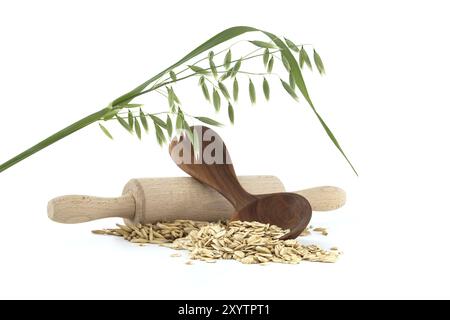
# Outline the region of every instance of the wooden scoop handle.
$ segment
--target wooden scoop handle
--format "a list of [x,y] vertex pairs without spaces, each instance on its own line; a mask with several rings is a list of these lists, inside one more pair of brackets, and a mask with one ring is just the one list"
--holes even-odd
[[[48,204],[48,215],[51,220],[61,223],[80,223],[105,218],[116,217],[130,220],[134,220],[135,214],[136,202],[135,197],[131,194],[126,194],[120,197],[110,198],[81,195],[70,195],[62,196],[52,199]],[[323,186],[294,192],[305,197],[310,203],[314,211],[328,211],[337,209],[343,206],[346,200],[346,192],[340,188],[329,186]],[[197,212],[198,208],[191,208],[193,217],[200,220],[210,221],[229,218],[233,211],[232,209],[227,207],[226,200],[218,198],[216,206],[223,212],[223,216],[218,216],[215,213],[207,211],[210,216],[203,214],[202,216]],[[159,197],[152,199],[150,198],[146,201],[154,201],[167,206],[169,199]],[[140,223],[147,223],[156,221],[154,216],[145,215],[144,220]],[[173,203],[173,211],[179,211],[178,207],[184,205],[181,203]],[[185,216],[179,216],[174,215],[171,219],[189,218]],[[267,191],[278,192],[284,190],[265,190]],[[201,192],[202,189],[199,190],[191,192]],[[198,205],[203,207],[205,203]]]
[[[197,135],[201,146],[198,160],[195,156],[194,149],[189,138],[182,136],[179,139],[175,137],[169,146],[169,153],[176,164],[185,172],[194,178],[216,190],[226,198],[233,206],[237,211],[249,204],[257,199],[243,188],[237,178],[232,162],[225,144],[219,135],[213,130],[205,126],[192,126],[193,135]],[[209,148],[214,154],[206,152]]]

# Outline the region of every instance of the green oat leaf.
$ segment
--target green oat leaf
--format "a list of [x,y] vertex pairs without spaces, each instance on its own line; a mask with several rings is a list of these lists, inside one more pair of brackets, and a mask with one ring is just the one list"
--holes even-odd
[[170,74],[170,79],[171,77],[172,81],[176,81],[177,79],[177,77],[175,73],[173,72],[175,71],[170,71],[169,76]]
[[209,102],[210,100],[210,96],[208,88],[205,82],[205,79],[203,75],[199,80],[199,84],[201,87],[204,98]]
[[295,52],[299,52],[299,50],[297,46],[297,45],[290,40],[286,38],[284,38],[285,41],[289,48]]
[[251,43],[256,46],[261,48],[265,48],[270,49],[275,48],[277,47],[273,44],[268,42],[256,40],[252,41],[248,41]]
[[289,72],[291,71],[291,69],[290,65],[285,55],[282,54],[281,59],[282,57],[282,62],[284,66],[288,73]]
[[102,131],[108,138],[113,139],[113,137],[107,129],[103,125],[99,123],[99,125]]
[[140,125],[138,121],[135,121],[135,131],[138,138],[141,139],[142,133],[141,134],[141,129]]
[[121,125],[129,132],[132,133],[132,131],[129,125],[123,118],[118,115],[117,114],[116,118]]
[[115,117],[120,110],[121,109],[114,109],[110,111],[103,116],[103,120],[106,121],[107,121]]
[[173,137],[172,136],[173,130],[173,126],[172,121],[169,115],[167,115],[166,124],[166,128],[169,138]]
[[289,63],[297,86],[305,99],[313,111],[332,142],[346,160],[356,175],[359,175],[339,144],[337,140],[331,131],[317,111],[310,97],[300,69],[298,64],[296,60],[285,44],[277,37],[275,35],[265,31],[262,32],[269,37],[282,51]]
[[215,88],[213,90],[213,104],[216,111],[217,113],[220,109],[221,105],[221,99],[219,94]]
[[167,92],[167,96],[169,107],[172,111],[175,107],[175,99],[173,93],[173,91],[168,87],[166,87]]
[[302,45],[301,51],[300,49],[299,60],[300,68],[304,68],[303,67],[305,63],[312,71],[312,65],[309,56],[306,51]]
[[210,61],[210,68],[214,78],[217,79],[218,75],[217,69],[213,61],[211,59]]
[[256,92],[255,87],[251,79],[249,79],[249,93],[250,99],[252,104],[255,104],[256,102]]
[[205,83],[205,78],[206,77],[202,76],[199,78],[198,85],[200,86]]
[[181,112],[179,112],[177,113],[176,122],[176,129],[178,133],[180,132],[183,126],[183,116]]
[[175,93],[172,87],[170,87],[170,90],[174,100],[178,105],[181,105],[181,103],[178,97]]
[[183,131],[188,137],[188,138],[192,145],[193,143],[193,131],[192,129],[189,125],[184,119],[183,121]]
[[239,90],[239,86],[237,78],[235,76],[233,84],[233,97],[234,101],[237,101],[238,100]]
[[200,139],[198,135],[197,130],[194,131],[185,120],[183,123],[183,130],[184,132],[187,136],[193,148],[194,154],[196,159],[199,155],[200,145]]
[[192,135],[193,131],[192,129],[185,119],[183,117],[182,128],[188,135],[190,140],[192,141]]
[[209,54],[208,59],[209,57],[209,63],[210,69],[215,79],[217,79],[218,75],[216,66],[213,60],[214,56],[214,52],[212,51],[210,51]]
[[270,99],[270,87],[268,82],[266,78],[264,76],[263,83],[263,89],[264,95],[267,101]]
[[134,118],[132,113],[129,109],[128,111],[128,123],[131,131],[133,130],[134,122]]
[[195,144],[193,131],[192,129],[187,122],[183,118],[182,129],[182,130],[184,133],[188,138],[191,144],[194,148],[194,152],[195,151],[195,147],[194,142]]
[[208,88],[206,84],[207,83],[203,83],[201,86],[202,92],[205,99],[209,102],[210,100],[210,96]]
[[167,126],[165,122],[158,117],[154,115],[150,114],[150,116],[154,123],[161,127],[165,129],[167,129]]
[[314,49],[314,61],[316,66],[318,70],[321,75],[325,74],[325,69],[321,58],[318,53]]
[[155,122],[154,121],[155,132],[157,141],[160,146],[162,146],[165,142],[166,144],[166,138],[160,126]]
[[194,118],[206,124],[213,125],[211,126],[216,126],[220,127],[224,125],[223,124],[213,119],[206,117],[199,116]]
[[218,82],[218,85],[221,92],[224,97],[228,100],[230,100],[230,95],[227,88],[222,82]]
[[292,73],[290,71],[289,76],[289,84],[292,89],[295,90],[296,87],[295,80]]
[[241,65],[241,63],[242,59],[239,59],[235,64],[230,75],[230,77],[235,77],[240,69]]
[[272,72],[274,64],[274,57],[272,56],[269,61],[267,67],[267,72],[270,73]]
[[149,128],[148,126],[148,122],[146,116],[142,110],[143,109],[140,109],[140,113],[139,115],[141,123],[145,131],[148,132]]
[[124,104],[117,107],[124,108],[128,108],[126,109],[135,108],[139,108],[143,106],[143,104]]
[[232,73],[233,75],[233,70],[232,68],[230,69],[222,74],[222,75],[219,80],[222,81],[226,80],[227,78],[231,77]]
[[266,48],[263,55],[263,62],[265,67],[267,67],[268,61],[269,63],[270,55],[269,49]]
[[227,55],[226,53],[224,60],[224,64],[223,62],[225,69],[229,70],[227,69],[229,69],[231,64],[232,56],[231,50],[228,50]]
[[298,101],[298,97],[294,90],[289,84],[284,81],[280,79],[284,88],[291,96],[293,98],[297,101]]
[[193,65],[189,65],[188,67],[193,71],[198,74],[207,75],[210,73],[206,70],[200,67]]
[[234,110],[232,105],[229,101],[228,106],[228,116],[231,124],[234,124]]

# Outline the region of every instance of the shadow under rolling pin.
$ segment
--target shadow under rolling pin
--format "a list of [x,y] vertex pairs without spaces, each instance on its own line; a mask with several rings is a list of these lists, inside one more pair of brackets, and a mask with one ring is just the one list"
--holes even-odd
[[[83,195],[68,195],[55,198],[48,202],[48,217],[53,221],[70,224],[86,222],[103,218],[118,217],[129,220],[135,223],[153,223],[159,221],[169,221],[179,219],[206,221],[227,220],[235,210],[225,198],[214,190],[189,177],[171,177],[169,178],[148,178],[132,179],[125,185],[122,196],[113,198],[96,197]],[[346,200],[345,191],[337,187],[323,186],[294,192],[306,198],[310,203],[313,211],[327,211],[337,209],[343,206]],[[254,194],[265,194],[285,191],[284,185],[276,176],[239,176],[238,180],[246,190]]]

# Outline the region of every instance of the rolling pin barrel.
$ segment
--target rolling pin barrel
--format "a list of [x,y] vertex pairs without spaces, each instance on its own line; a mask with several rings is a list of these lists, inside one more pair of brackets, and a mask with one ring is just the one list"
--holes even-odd
[[[140,222],[144,221],[148,223],[159,221],[168,221],[178,219],[186,219],[204,221],[215,221],[228,219],[234,211],[233,207],[228,202],[224,197],[214,190],[189,177],[179,177],[175,178],[165,178],[162,180],[157,178],[139,179],[133,179],[124,187],[123,194],[131,194],[135,197],[136,209],[133,222]],[[239,178],[246,189],[258,194],[284,191],[284,187],[281,181],[277,178],[273,176],[258,176],[252,177],[248,176]]]
[[[124,186],[122,197],[109,198],[75,195],[64,196],[52,199],[48,205],[48,215],[50,219],[62,223],[80,223],[108,217],[120,217],[136,223],[150,223],[180,219],[207,221],[227,220],[235,210],[224,197],[214,190],[189,177],[175,177],[173,178],[154,178],[132,179]],[[307,198],[310,202],[313,210],[322,211],[337,209],[345,203],[345,192],[341,189],[334,187],[319,187],[296,192]],[[265,194],[285,191],[282,183],[276,176],[242,176],[237,178],[245,189],[254,194]]]

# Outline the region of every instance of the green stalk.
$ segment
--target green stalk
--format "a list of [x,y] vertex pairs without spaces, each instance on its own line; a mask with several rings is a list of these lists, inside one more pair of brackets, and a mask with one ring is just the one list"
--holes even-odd
[[[112,109],[119,109],[126,108],[126,104],[135,98],[146,93],[153,91],[163,86],[194,76],[196,73],[174,80],[163,81],[161,84],[157,82],[152,87],[148,88],[149,85],[161,79],[164,75],[193,58],[224,42],[249,32],[259,32],[264,34],[271,39],[280,50],[282,55],[289,65],[296,85],[308,103],[331,140],[336,147],[344,157],[356,174],[357,174],[355,169],[339,144],[332,132],[318,113],[312,102],[303,79],[302,73],[296,60],[285,43],[279,38],[271,33],[251,27],[243,26],[237,26],[225,30],[217,34],[193,50],[177,62],[159,73],[127,93],[114,100],[108,107],[90,115],[72,124],[4,163],[0,165],[0,172],[1,172],[37,152],[59,140],[99,120],[108,112]],[[242,60],[248,59],[244,57]]]
[[[114,108],[123,104],[127,103],[136,97],[143,94],[143,92],[148,85],[162,77],[166,73],[193,58],[215,46],[245,33],[253,31],[257,31],[257,29],[250,27],[242,27],[232,27],[217,34],[196,48],[185,56],[180,60],[151,78],[132,90],[113,101],[110,106]],[[0,165],[0,172],[5,170],[48,146],[65,137],[101,119],[111,108],[105,108],[78,121],[56,133],[16,156],[4,163]],[[153,91],[154,87],[144,92]]]
[[52,135],[33,146],[4,163],[0,165],[0,172],[1,172],[41,150],[63,138],[93,123],[101,119],[110,108],[105,108],[88,116],[72,124]]

